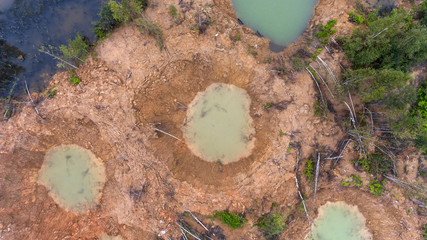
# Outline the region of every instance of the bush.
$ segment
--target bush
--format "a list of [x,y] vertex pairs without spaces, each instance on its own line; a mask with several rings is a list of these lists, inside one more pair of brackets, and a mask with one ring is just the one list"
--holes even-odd
[[169,14],[172,18],[177,19],[179,18],[177,17],[179,17],[177,8],[175,6],[171,4],[170,6],[169,4]]
[[363,15],[356,14],[354,11],[351,11],[349,14],[349,16],[350,20],[358,24],[361,24],[365,22],[365,19]]
[[382,196],[382,194],[385,189],[383,185],[385,182],[385,180],[384,180],[381,182],[375,179],[374,179],[370,181],[370,182],[367,186],[371,193],[377,196]]
[[337,21],[333,19],[331,20],[329,20],[326,25],[319,25],[318,28],[318,33],[315,34],[316,37],[319,38],[320,42],[324,44],[326,44],[327,43],[330,36],[337,32],[337,30],[335,29],[331,29],[336,25]]
[[344,37],[339,39],[347,57],[351,60],[354,65],[354,69],[364,68],[368,67],[376,69],[389,68],[406,71],[412,66],[426,60],[427,54],[427,29],[419,24],[414,23],[409,12],[394,10],[383,18],[378,18],[368,24],[368,28],[359,28],[354,31],[350,38]]
[[241,216],[225,211],[218,212],[220,211],[215,211],[215,213],[213,217],[219,220],[224,224],[228,226],[234,230],[242,227],[247,221],[243,216]]
[[270,214],[269,215],[260,217],[255,225],[256,226],[258,226],[259,230],[263,233],[265,238],[268,239],[273,239],[278,235],[283,232],[286,226],[281,215],[276,213]]
[[[77,58],[80,62],[83,62],[90,50],[91,46],[90,47],[90,42],[88,38],[83,36],[78,33],[77,32],[77,36],[72,40],[68,40],[68,45],[60,45],[59,49],[65,59],[69,61],[74,61],[75,63]],[[76,65],[78,65],[77,62]]]
[[94,32],[99,39],[101,39],[105,38],[110,31],[111,31],[120,24],[113,16],[113,13],[108,3],[104,3],[101,8],[100,13],[99,11],[98,16],[101,18],[96,22],[92,23],[94,26]]
[[419,18],[422,25],[427,26],[427,0],[424,0],[424,1],[421,5],[418,11],[418,18]]
[[136,22],[138,27],[140,31],[151,36],[155,37],[157,45],[162,49],[163,47],[163,41],[162,30],[154,23],[146,19],[137,19]]
[[312,158],[308,158],[306,161],[306,165],[304,171],[303,169],[303,173],[304,173],[306,177],[309,182],[313,182],[314,180],[314,171],[313,160]]
[[374,154],[369,154],[365,157],[355,161],[356,164],[360,166],[366,171],[372,174],[377,175],[381,175],[390,173],[393,169],[393,161],[379,153],[372,153]]
[[387,96],[391,96],[392,92],[396,90],[398,91],[402,89],[406,85],[407,85],[412,78],[410,74],[403,72],[399,70],[387,69],[379,69],[379,70],[368,68],[363,68],[365,69],[350,70],[343,73],[343,77],[346,85],[353,89],[356,89],[365,102],[370,102],[380,100],[386,98]]

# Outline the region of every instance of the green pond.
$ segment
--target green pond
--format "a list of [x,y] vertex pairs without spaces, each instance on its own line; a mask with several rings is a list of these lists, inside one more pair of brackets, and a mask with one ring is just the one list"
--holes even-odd
[[95,155],[90,151],[76,145],[61,145],[50,149],[46,154],[44,162],[39,173],[38,181],[48,189],[50,195],[54,200],[58,204],[65,209],[77,213],[83,213],[97,204],[97,201],[101,194],[105,181],[105,167]]
[[333,203],[329,202],[319,208],[319,216],[314,222],[312,228],[312,237],[307,238],[307,240],[369,240],[373,238],[368,231],[365,225],[365,219],[356,206],[352,206],[342,202],[335,202]]
[[298,39],[298,38],[306,28],[308,22],[311,18],[318,0],[232,0],[234,9],[239,19],[247,26],[251,28],[256,32],[257,31],[265,37],[269,39],[277,46],[285,46]]
[[214,83],[207,88],[204,92],[199,92],[189,106],[187,113],[187,118],[183,128],[184,138],[189,147],[195,155],[207,161],[214,162],[228,163],[236,161],[243,157],[247,157],[250,153],[254,144],[254,139],[250,139],[255,132],[252,126],[252,121],[249,113],[249,109],[251,100],[246,91],[233,85],[218,83]]

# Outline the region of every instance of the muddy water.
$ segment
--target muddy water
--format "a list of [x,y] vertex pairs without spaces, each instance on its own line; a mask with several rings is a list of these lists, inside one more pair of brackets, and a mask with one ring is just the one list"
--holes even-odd
[[[31,88],[35,90],[41,90],[45,85],[45,80],[57,71],[56,62],[49,57],[41,54],[38,51],[41,45],[51,45],[58,46],[62,44],[66,44],[68,39],[73,38],[77,32],[90,38],[94,39],[91,22],[98,20],[97,14],[102,4],[105,0],[0,0],[0,39],[6,40],[8,44],[22,51],[24,54],[18,58],[14,58],[14,62],[26,70],[17,76],[20,80],[17,85],[23,87],[23,78],[27,81]],[[7,86],[4,86],[3,93],[10,86],[10,82]],[[0,48],[0,54],[4,51]],[[1,87],[0,85],[0,94],[2,94]]]
[[365,219],[356,206],[352,206],[348,205],[343,202],[335,202],[333,203],[329,202],[319,208],[319,216],[313,224],[312,231],[312,238],[308,238],[306,239],[319,240],[369,240],[373,238],[365,226]]
[[204,92],[198,93],[190,105],[187,111],[187,121],[183,127],[183,131],[186,142],[195,155],[207,161],[214,162],[219,161],[224,164],[237,161],[241,158],[249,155],[254,144],[254,140],[249,139],[251,135],[255,132],[252,126],[252,121],[249,114],[250,98],[246,91],[235,86],[227,84],[216,83],[209,86]]
[[96,157],[92,152],[76,145],[62,145],[49,150],[46,154],[44,162],[39,174],[39,183],[43,185],[49,190],[49,194],[55,201],[58,204],[65,209],[78,213],[82,213],[95,206],[104,186],[105,180],[105,170],[104,166]]
[[245,0],[233,0],[233,6],[238,17],[247,26],[258,32],[265,37],[271,40],[272,43],[270,49],[278,51],[295,40],[300,36],[307,26],[307,22],[311,19],[316,4],[318,0]]

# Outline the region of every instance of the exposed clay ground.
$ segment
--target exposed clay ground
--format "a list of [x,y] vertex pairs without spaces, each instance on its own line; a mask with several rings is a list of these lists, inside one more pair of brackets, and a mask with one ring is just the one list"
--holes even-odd
[[[83,81],[76,87],[67,82],[68,73],[57,73],[52,82],[58,91],[56,97],[39,102],[38,107],[46,121],[40,120],[30,105],[23,107],[22,112],[6,122],[0,122],[0,239],[96,239],[103,232],[113,235],[119,234],[128,239],[154,239],[157,234],[179,240],[180,233],[175,222],[187,208],[195,213],[207,224],[220,224],[226,239],[262,239],[262,233],[251,227],[258,217],[270,211],[273,201],[290,216],[287,230],[281,235],[281,239],[304,239],[309,230],[305,215],[297,206],[299,202],[295,182],[296,148],[289,148],[290,142],[300,142],[303,160],[321,147],[331,152],[344,136],[340,125],[345,119],[338,108],[325,119],[314,115],[313,104],[318,97],[312,80],[307,72],[290,71],[286,76],[278,76],[266,62],[268,58],[277,59],[285,55],[285,65],[289,65],[289,56],[306,44],[313,26],[333,18],[338,19],[339,34],[348,34],[353,26],[345,19],[355,1],[320,0],[309,28],[299,40],[280,54],[272,54],[268,49],[268,41],[255,36],[251,30],[238,25],[228,0],[216,0],[203,10],[216,22],[202,36],[189,28],[194,22],[193,16],[199,6],[205,6],[206,1],[195,1],[185,14],[186,20],[177,26],[168,14],[169,1],[158,2],[156,7],[147,9],[146,15],[161,27],[170,56],[164,51],[160,51],[153,38],[143,35],[132,25],[122,27],[96,47],[97,59],[90,58],[77,72]],[[177,107],[177,101],[187,106],[197,93],[215,81],[230,83],[247,90],[252,99],[251,113],[256,131],[255,149],[252,155],[236,163],[225,165],[205,162],[192,155],[184,143],[154,131],[154,126],[182,138],[181,128],[185,118],[185,111]],[[328,171],[331,162],[323,162],[316,202],[311,195],[313,187],[302,179],[303,191],[308,197],[309,212],[315,217],[317,207],[328,201],[342,200],[358,206],[367,221],[367,226],[376,239],[421,239],[420,227],[425,219],[408,213],[408,208],[414,207],[403,195],[402,190],[386,185],[391,191],[379,198],[362,189],[341,186],[339,182],[345,176],[355,171],[349,161],[354,155],[348,150],[336,169]],[[82,215],[67,212],[55,204],[44,187],[37,184],[37,174],[46,151],[53,146],[72,143],[80,145],[94,152],[105,164],[108,179],[100,202],[96,209]],[[233,231],[215,221],[205,218],[216,210],[226,210],[233,212],[245,212],[249,222],[244,228]],[[329,55],[322,53],[322,57],[334,67],[333,71],[339,73],[338,60],[342,59],[342,54]],[[242,40],[235,42],[230,37],[239,32]],[[257,58],[248,53],[248,46],[257,52]],[[274,103],[271,109],[263,109],[266,102]],[[280,137],[280,130],[288,134]]]

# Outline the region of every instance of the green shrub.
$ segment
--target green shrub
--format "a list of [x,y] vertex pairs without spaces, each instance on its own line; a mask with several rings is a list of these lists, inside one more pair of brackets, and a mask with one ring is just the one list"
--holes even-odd
[[75,62],[77,66],[79,61],[83,63],[85,59],[91,48],[90,41],[87,37],[82,36],[81,34],[77,33],[77,36],[72,40],[68,40],[68,45],[60,45],[59,49],[62,54],[64,59],[69,61],[71,62]]
[[363,15],[360,15],[356,13],[353,11],[352,10],[349,14],[349,16],[350,20],[358,24],[361,24],[365,22],[365,19]]
[[169,6],[169,11],[168,11],[170,16],[175,19],[179,19],[177,18],[179,17],[177,8],[172,4],[170,5]]
[[360,176],[353,174],[351,174],[352,182],[356,187],[360,187],[363,186],[363,183],[360,177]]
[[314,171],[313,160],[312,158],[308,158],[306,161],[305,169],[303,170],[303,174],[304,173],[306,177],[309,182],[313,182],[314,180]]
[[51,86],[53,87],[49,88],[45,95],[49,98],[52,98],[56,95],[57,91],[55,88],[55,86]]
[[242,227],[247,221],[243,216],[235,215],[237,214],[230,213],[226,211],[215,211],[215,213],[213,217],[219,220],[224,224],[228,226],[234,230]]
[[350,184],[350,182],[348,181],[342,180],[341,179],[340,184],[344,186],[349,186]]
[[74,85],[76,86],[77,85],[81,82],[81,80],[77,75],[74,69],[70,69],[69,71],[70,75],[70,78],[68,78],[68,81]]
[[163,34],[161,29],[154,23],[146,19],[137,19],[136,22],[138,27],[140,31],[144,33],[154,37],[156,40],[156,44],[161,48],[159,49],[163,49]]
[[77,77],[72,77],[68,78],[68,81],[74,85],[78,85],[81,81],[81,79]]
[[422,25],[427,26],[427,0],[424,0],[424,1],[421,5],[418,11],[418,18],[419,18]]
[[393,169],[393,161],[379,153],[372,153],[374,154],[369,154],[365,157],[355,161],[356,164],[360,166],[366,171],[372,174],[377,175],[389,174]]
[[255,225],[256,226],[258,226],[259,230],[263,233],[265,238],[268,239],[273,239],[278,235],[283,232],[286,226],[285,221],[284,223],[282,215],[276,213],[271,213],[267,215],[260,217]]
[[108,3],[104,3],[101,7],[100,11],[98,15],[100,19],[97,21],[93,23],[94,27],[94,32],[99,39],[101,39],[105,38],[110,31],[111,31],[120,24],[113,16],[113,13]]
[[335,29],[331,29],[336,25],[337,21],[333,19],[331,20],[329,20],[326,25],[319,25],[318,28],[318,32],[314,35],[319,39],[321,43],[325,44],[327,43],[330,36],[337,32],[337,30]]
[[367,186],[371,193],[377,196],[382,196],[382,194],[385,189],[383,185],[385,182],[385,180],[384,180],[381,182],[375,179],[374,179],[370,181],[370,182]]
[[412,66],[426,60],[427,54],[427,29],[419,24],[414,23],[409,12],[394,10],[383,18],[378,18],[368,24],[368,28],[359,28],[354,31],[350,38],[344,37],[339,39],[347,57],[354,64],[353,68],[356,69],[368,67],[376,69],[389,68],[406,71]]

